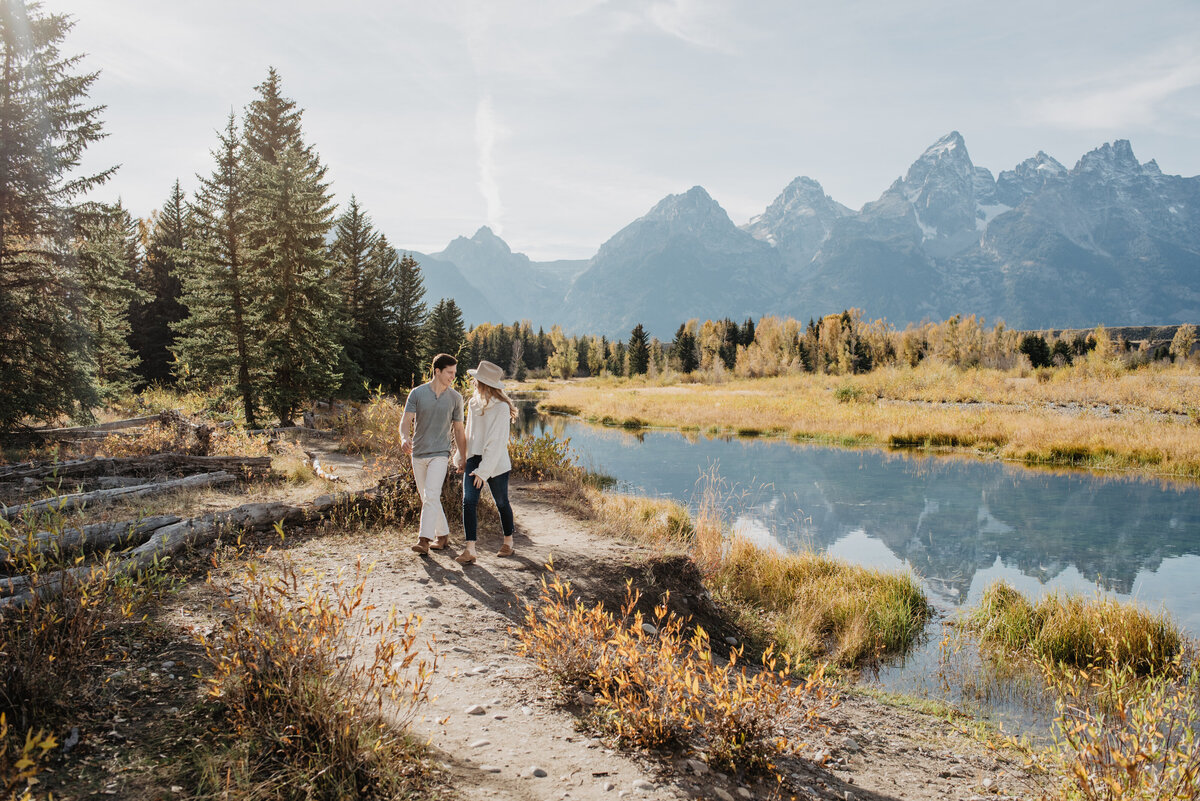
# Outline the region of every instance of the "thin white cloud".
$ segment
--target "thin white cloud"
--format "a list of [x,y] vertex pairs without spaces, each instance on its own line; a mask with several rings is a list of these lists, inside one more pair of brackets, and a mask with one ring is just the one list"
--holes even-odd
[[488,223],[497,236],[502,236],[502,207],[499,188],[495,175],[494,150],[499,131],[499,126],[492,105],[491,96],[486,96],[479,101],[476,111],[476,139],[479,174],[478,187],[486,203]]
[[1098,80],[1093,80],[1042,99],[1034,105],[1035,122],[1072,130],[1126,130],[1132,127],[1154,126],[1163,115],[1163,107],[1178,93],[1200,86],[1200,53],[1176,54],[1173,63],[1142,64]]
[[722,23],[721,9],[718,5],[700,0],[664,0],[650,5],[646,12],[646,19],[663,32],[696,47],[728,54],[735,52],[728,37],[729,28]]

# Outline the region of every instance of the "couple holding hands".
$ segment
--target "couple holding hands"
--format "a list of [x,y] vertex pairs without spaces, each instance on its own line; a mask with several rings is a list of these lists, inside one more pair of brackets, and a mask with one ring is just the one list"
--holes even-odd
[[414,476],[422,505],[417,542],[411,549],[422,556],[449,545],[449,525],[441,500],[442,487],[450,464],[450,444],[455,443],[454,468],[463,474],[462,515],[466,549],[455,558],[461,565],[477,562],[477,505],[484,482],[488,484],[500,516],[504,537],[502,546],[497,555],[503,557],[513,554],[513,514],[508,498],[508,481],[511,468],[508,446],[510,424],[518,417],[515,405],[504,390],[502,367],[485,360],[468,372],[474,384],[465,422],[463,397],[453,388],[457,370],[457,360],[449,354],[438,354],[432,361],[432,380],[411,390],[406,401],[399,431],[403,451],[411,457]]

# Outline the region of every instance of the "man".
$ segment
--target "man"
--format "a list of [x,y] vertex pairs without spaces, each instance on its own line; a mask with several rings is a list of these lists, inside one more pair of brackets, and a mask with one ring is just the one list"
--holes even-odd
[[402,451],[411,456],[414,476],[422,505],[417,544],[411,547],[414,552],[425,555],[431,550],[440,550],[447,547],[449,539],[449,526],[441,501],[441,493],[449,462],[451,434],[459,455],[466,453],[463,398],[452,386],[456,376],[456,358],[444,353],[434,357],[432,364],[433,377],[431,381],[412,390],[407,398],[400,427]]

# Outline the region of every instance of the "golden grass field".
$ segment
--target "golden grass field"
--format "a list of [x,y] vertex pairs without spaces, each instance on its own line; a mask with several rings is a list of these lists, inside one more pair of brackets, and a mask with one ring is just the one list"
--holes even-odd
[[1200,371],[1193,367],[1152,367],[1131,371],[1084,366],[1040,371],[965,369],[924,363],[916,368],[884,368],[868,374],[841,376],[804,374],[772,378],[736,379],[707,383],[683,383],[678,380],[590,379],[544,383],[547,391],[540,408],[576,414],[593,421],[630,427],[664,426],[715,434],[776,435],[829,443],[938,448],[1026,463],[1134,471],[1200,480]]

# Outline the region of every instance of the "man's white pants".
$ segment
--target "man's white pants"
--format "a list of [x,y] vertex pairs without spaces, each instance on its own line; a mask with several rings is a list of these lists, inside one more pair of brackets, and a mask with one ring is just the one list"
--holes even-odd
[[419,537],[434,540],[437,536],[449,536],[449,526],[441,501],[441,492],[448,468],[448,456],[435,456],[411,459],[415,480],[422,506],[419,527]]

